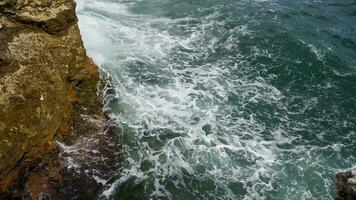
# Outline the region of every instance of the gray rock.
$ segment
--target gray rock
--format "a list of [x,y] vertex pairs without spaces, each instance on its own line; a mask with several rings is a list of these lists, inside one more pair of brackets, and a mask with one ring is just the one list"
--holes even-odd
[[335,184],[335,199],[338,200],[355,200],[356,198],[356,167],[346,172],[341,172],[337,174],[336,173]]

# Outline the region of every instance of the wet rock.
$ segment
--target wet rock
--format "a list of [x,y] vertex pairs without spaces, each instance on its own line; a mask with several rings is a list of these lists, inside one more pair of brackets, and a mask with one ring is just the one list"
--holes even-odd
[[356,167],[348,171],[339,173],[336,175],[335,184],[335,194],[336,192],[335,199],[338,200],[355,200],[356,198]]

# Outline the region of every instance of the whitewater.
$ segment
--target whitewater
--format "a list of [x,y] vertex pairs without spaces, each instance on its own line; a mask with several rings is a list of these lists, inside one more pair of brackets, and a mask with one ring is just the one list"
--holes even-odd
[[81,33],[88,53],[100,67],[102,76],[109,83],[104,91],[105,109],[117,126],[122,148],[122,158],[118,166],[116,175],[109,180],[100,180],[104,185],[98,199],[301,199],[333,199],[334,173],[356,164],[356,58],[355,4],[350,1],[327,0],[323,1],[233,0],[129,0],[77,0],[77,11]]

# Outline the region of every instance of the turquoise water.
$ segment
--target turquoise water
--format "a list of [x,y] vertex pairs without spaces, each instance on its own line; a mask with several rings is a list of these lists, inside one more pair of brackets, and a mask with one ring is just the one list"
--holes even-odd
[[110,78],[112,86],[106,89],[105,104],[110,116],[117,122],[123,151],[122,162],[118,164],[117,175],[106,182],[98,199],[183,199],[333,199],[333,178],[335,173],[356,164],[356,2],[352,0],[136,0],[129,1],[111,0],[77,0],[79,24],[88,53]]

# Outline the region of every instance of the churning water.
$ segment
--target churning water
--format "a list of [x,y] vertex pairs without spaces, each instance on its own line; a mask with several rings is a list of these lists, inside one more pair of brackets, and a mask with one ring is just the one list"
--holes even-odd
[[335,173],[356,164],[356,2],[352,0],[105,0],[77,0],[79,24],[88,53],[110,78],[112,87],[107,89],[105,98],[106,108],[119,127],[123,154],[117,170],[117,175],[107,182],[98,199],[127,199],[131,200],[160,199],[186,200],[195,199],[333,199],[333,178]]

